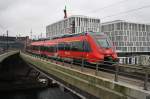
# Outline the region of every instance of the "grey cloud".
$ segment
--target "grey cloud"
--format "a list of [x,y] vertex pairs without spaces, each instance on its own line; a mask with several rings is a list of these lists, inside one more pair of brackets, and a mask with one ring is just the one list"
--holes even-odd
[[[8,30],[10,31],[10,35],[18,35],[19,32],[23,35],[29,35],[30,30],[32,29],[34,33],[34,35],[38,35],[42,32],[45,33],[46,31],[46,25],[50,24],[57,21],[61,19],[63,19],[63,11],[65,4],[67,5],[68,15],[85,15],[95,17],[103,18],[103,17],[115,14],[142,6],[150,4],[150,0],[125,0],[125,2],[118,4],[114,5],[110,5],[120,1],[122,0],[54,0],[4,0],[0,2],[0,35]],[[104,19],[100,19],[104,22],[105,21],[109,21],[117,19],[122,19],[132,21],[150,23],[149,17],[150,17],[149,8],[145,9],[126,14],[123,14],[106,18]],[[107,7],[104,9],[102,8]]]

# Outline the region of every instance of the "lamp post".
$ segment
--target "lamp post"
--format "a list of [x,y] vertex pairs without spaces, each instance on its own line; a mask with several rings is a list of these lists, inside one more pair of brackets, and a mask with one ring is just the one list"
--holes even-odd
[[[6,45],[5,47],[5,42],[2,47],[3,51],[5,51]],[[5,41],[5,34],[4,32],[3,37],[4,43]]]
[[7,33],[7,45],[6,48],[8,52],[8,30],[6,31]]

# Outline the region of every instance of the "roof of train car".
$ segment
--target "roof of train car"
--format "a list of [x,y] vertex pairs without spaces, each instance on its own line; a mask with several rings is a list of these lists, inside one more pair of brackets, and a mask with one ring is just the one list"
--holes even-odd
[[52,40],[40,41],[34,42],[30,44],[32,45],[36,45],[34,46],[43,45],[54,45],[58,43],[59,42],[68,42],[79,41],[83,40],[83,37],[85,36],[79,36],[75,37],[61,38]]
[[41,45],[54,45],[58,43],[59,42],[67,42],[80,41],[84,39],[82,38],[88,35],[88,34],[93,35],[106,35],[102,33],[101,34],[97,33],[93,33],[89,32],[87,33],[83,33],[71,35],[66,36],[68,35],[65,35],[61,37],[59,37],[51,40],[37,41],[30,44],[33,45],[38,45],[36,46]]
[[45,44],[43,45],[51,45],[56,44],[60,42],[68,42],[79,41],[83,40],[83,37],[85,36],[79,36],[75,37],[62,38],[51,40],[49,40],[44,42]]

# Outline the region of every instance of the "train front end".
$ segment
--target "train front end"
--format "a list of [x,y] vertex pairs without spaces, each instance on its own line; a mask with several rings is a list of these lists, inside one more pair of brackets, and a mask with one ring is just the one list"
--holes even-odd
[[95,44],[92,44],[93,48],[93,52],[95,59],[96,59],[101,62],[113,64],[117,62],[118,61],[118,57],[116,52],[115,49],[114,45],[113,44],[109,38],[108,36],[103,33],[99,34],[101,33],[94,33],[90,36],[92,36],[93,42]]

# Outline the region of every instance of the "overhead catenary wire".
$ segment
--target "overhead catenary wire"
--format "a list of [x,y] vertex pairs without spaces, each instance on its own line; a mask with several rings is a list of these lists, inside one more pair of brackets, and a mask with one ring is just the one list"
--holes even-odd
[[[114,2],[115,3],[110,4],[100,8],[98,8],[94,10],[90,10],[90,11],[88,11],[88,13],[95,13],[95,12],[99,12],[108,8],[107,8],[114,7],[115,5],[118,5],[125,2],[127,2],[128,0],[121,0],[117,2]],[[66,0],[67,1],[67,0]],[[68,1],[69,1],[69,0]],[[66,4],[65,5],[66,5]],[[71,11],[71,10],[70,10]]]
[[116,2],[106,6],[99,8],[98,8],[94,10],[90,11],[90,13],[94,13],[98,11],[102,11],[103,10],[114,6],[115,5],[123,3],[129,1],[127,0],[122,0],[117,2]]
[[143,9],[148,8],[150,7],[150,5],[145,5],[147,6],[143,6],[138,8],[132,9],[125,11],[124,11],[114,14],[102,17],[101,19],[104,19],[110,17],[117,16],[123,14],[129,13],[132,12]]

